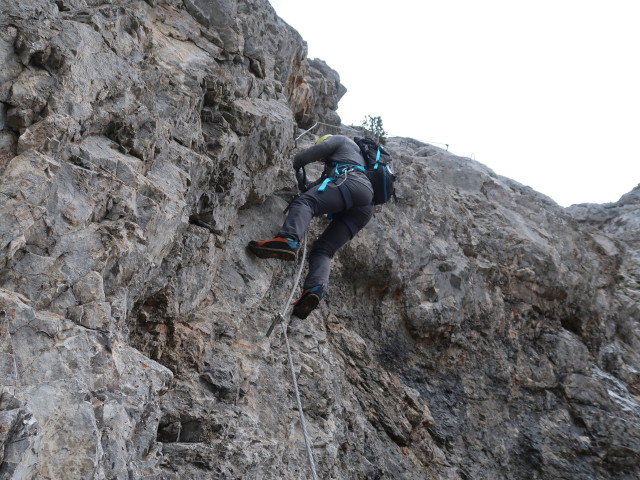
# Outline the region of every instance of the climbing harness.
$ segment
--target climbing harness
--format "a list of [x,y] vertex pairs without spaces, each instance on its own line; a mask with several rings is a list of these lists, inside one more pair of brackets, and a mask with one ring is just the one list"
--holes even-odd
[[306,450],[313,480],[318,480],[313,456],[312,447],[306,427],[306,423],[300,396],[290,345],[288,338],[285,317],[289,308],[290,307],[302,273],[306,256],[307,244],[307,234],[305,231],[303,243],[303,249],[297,274],[295,278],[291,292],[287,301],[284,305],[281,312],[276,314],[270,327],[266,334],[268,338],[277,324],[281,325],[286,347],[292,382],[294,390],[300,421],[302,431],[305,442]]
[[332,176],[328,176],[322,183],[318,189],[318,192],[323,192],[326,188],[329,183],[337,180],[340,178],[346,179],[348,173],[354,171],[358,171],[365,172],[365,167],[360,165],[349,163],[345,163],[335,162],[333,166],[334,166],[334,171]]

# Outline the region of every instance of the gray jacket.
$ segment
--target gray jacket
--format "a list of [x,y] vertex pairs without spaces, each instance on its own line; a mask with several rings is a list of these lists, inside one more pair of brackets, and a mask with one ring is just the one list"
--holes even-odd
[[[301,151],[294,157],[293,164],[294,169],[298,170],[308,164],[317,161],[323,161],[326,163],[324,171],[321,178],[313,184],[319,183],[324,179],[333,175],[334,167],[330,165],[331,162],[342,163],[350,163],[365,166],[364,160],[357,144],[349,138],[343,135],[333,135],[320,143]],[[355,180],[368,186],[372,189],[370,182],[364,173],[355,171],[348,174]]]

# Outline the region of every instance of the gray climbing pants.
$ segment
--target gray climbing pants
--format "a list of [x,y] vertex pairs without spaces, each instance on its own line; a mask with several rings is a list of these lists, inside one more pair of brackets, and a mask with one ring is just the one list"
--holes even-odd
[[306,289],[316,285],[327,285],[329,277],[331,260],[336,251],[355,236],[370,220],[374,212],[372,188],[360,179],[355,179],[350,175],[345,179],[341,178],[326,185],[325,191],[318,191],[319,186],[315,186],[303,194],[291,203],[288,215],[278,235],[285,237],[292,237],[300,241],[312,218],[324,214],[332,214],[332,221],[314,243],[309,256],[309,271],[302,288]]

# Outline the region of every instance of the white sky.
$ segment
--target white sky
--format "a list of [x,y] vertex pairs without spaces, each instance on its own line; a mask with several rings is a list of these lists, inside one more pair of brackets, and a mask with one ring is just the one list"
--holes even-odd
[[308,43],[309,57],[322,59],[337,72],[348,90],[337,109],[343,123],[360,125],[366,115],[381,116],[385,130],[392,136],[406,136],[439,146],[445,142],[452,153],[476,159],[496,171],[551,197],[559,204],[615,202],[640,182],[640,0],[344,0],[338,1],[270,0],[279,16],[296,29]]

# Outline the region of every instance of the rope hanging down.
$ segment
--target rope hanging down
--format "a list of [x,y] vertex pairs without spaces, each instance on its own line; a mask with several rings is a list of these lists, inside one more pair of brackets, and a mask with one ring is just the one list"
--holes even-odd
[[288,359],[291,375],[300,421],[302,431],[305,442],[308,460],[310,465],[313,480],[318,480],[313,456],[312,447],[306,427],[306,423],[302,405],[291,351],[287,333],[287,328],[285,316],[291,304],[302,273],[306,256],[307,242],[307,234],[305,231],[303,243],[303,250],[298,271],[289,297],[281,312],[276,315],[266,335],[269,338],[276,324],[280,323],[285,341]]

